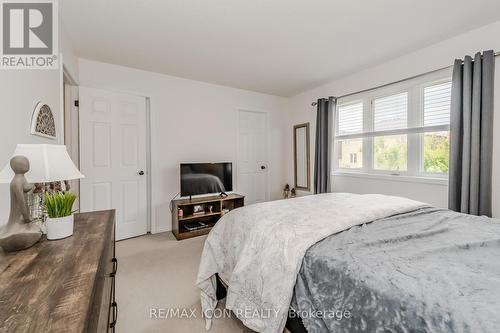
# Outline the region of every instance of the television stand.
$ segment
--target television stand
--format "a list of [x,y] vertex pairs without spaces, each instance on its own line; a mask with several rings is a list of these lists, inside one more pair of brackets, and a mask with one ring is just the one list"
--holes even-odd
[[[232,193],[232,194],[222,193],[218,195],[185,199],[177,199],[172,201],[173,205],[172,214],[172,232],[177,240],[181,240],[207,234],[220,218],[227,212],[244,206],[244,196]],[[194,206],[201,206],[203,210],[195,212]],[[179,217],[179,209],[184,213]]]

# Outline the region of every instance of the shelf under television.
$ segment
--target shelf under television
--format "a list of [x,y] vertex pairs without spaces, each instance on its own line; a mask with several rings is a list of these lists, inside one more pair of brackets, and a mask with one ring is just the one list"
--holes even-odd
[[[232,210],[244,206],[244,196],[232,193],[226,197],[222,197],[218,195],[194,198],[190,199],[177,199],[172,201],[173,206],[172,215],[172,231],[175,237],[179,240],[195,237],[208,234],[213,227],[223,214],[224,209]],[[183,223],[196,222],[196,221],[206,223],[207,227],[190,231],[185,229]],[[203,214],[193,214],[194,208],[192,208],[197,205],[205,205],[205,209],[208,209],[207,205],[212,206],[213,212],[211,213],[207,211]],[[183,217],[178,217],[178,209],[182,209],[184,213]]]
[[197,214],[186,215],[188,216],[179,217],[179,221],[183,221],[197,219],[205,217],[220,215],[223,214],[220,212],[215,212],[211,213]]
[[177,240],[182,240],[200,236],[205,235],[209,233],[213,226],[213,225],[202,229],[199,229],[191,231],[186,231],[175,233],[174,231],[174,236],[175,236]]
[[208,234],[213,227],[216,223],[218,221],[212,221],[210,222],[204,222],[208,224],[207,225],[206,227],[190,231],[183,228],[182,223],[181,224],[180,229],[176,237],[178,240],[183,239],[185,239],[199,236]]

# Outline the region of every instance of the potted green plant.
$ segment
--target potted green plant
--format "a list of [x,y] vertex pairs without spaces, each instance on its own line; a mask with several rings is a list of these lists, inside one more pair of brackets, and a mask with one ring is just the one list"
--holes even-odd
[[56,193],[45,193],[45,206],[47,214],[46,227],[47,225],[47,239],[52,240],[60,239],[68,237],[73,234],[74,217],[72,209],[77,196],[70,192],[58,192]]

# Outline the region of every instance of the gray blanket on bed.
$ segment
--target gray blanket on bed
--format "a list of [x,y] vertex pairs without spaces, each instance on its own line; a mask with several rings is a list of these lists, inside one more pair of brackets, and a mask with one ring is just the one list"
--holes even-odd
[[309,333],[322,332],[348,333],[357,332],[500,332],[500,220],[471,216],[434,208],[425,208],[414,212],[380,220],[353,228],[320,241],[307,251],[298,275],[291,307],[297,311]]

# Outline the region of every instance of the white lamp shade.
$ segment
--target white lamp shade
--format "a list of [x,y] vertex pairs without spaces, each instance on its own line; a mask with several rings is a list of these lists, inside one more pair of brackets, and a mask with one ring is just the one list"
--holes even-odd
[[[43,183],[84,178],[69,156],[64,145],[34,144],[18,144],[12,157],[17,156],[24,156],[29,160],[30,166],[30,170],[25,175],[29,183]],[[11,168],[10,160],[0,173],[0,183],[8,183],[12,180],[14,173]]]

